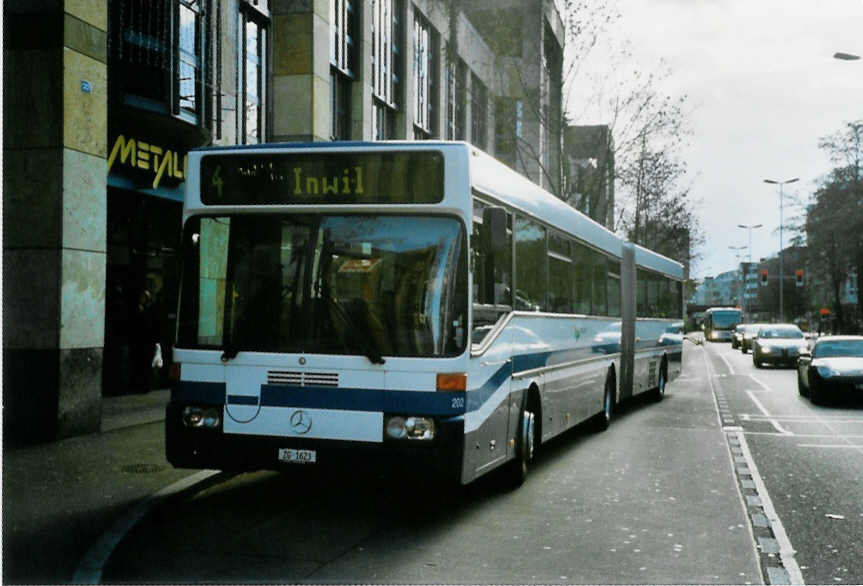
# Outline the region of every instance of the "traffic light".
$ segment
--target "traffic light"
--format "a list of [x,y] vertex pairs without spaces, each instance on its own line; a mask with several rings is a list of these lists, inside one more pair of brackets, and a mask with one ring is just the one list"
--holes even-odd
[[761,285],[767,286],[767,277],[768,273],[767,269],[762,269],[761,272]]
[[796,287],[802,287],[804,283],[803,278],[803,269],[797,269],[795,272]]

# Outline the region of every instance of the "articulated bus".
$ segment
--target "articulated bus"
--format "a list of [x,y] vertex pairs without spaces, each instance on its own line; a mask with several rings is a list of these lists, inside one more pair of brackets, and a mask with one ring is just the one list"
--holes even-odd
[[703,322],[705,339],[712,342],[719,341],[731,341],[735,330],[736,326],[742,323],[742,312],[739,308],[727,307],[713,307],[708,309],[705,313]]
[[490,156],[463,142],[377,142],[296,144],[203,148],[189,153],[184,214],[184,268],[180,298],[173,387],[166,418],[166,456],[175,467],[238,470],[349,465],[354,469],[402,470],[466,484],[499,467],[502,480],[520,485],[541,445],[587,419],[607,428],[617,403],[645,391],[659,399],[682,368],[682,265],[623,240]]

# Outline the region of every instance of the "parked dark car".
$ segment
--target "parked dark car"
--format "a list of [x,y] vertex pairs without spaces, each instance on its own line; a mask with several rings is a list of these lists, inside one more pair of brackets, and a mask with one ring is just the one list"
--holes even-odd
[[769,324],[762,324],[757,323],[753,324],[744,324],[744,333],[740,343],[740,349],[745,354],[752,349],[752,342],[757,334],[759,328]]
[[791,366],[796,365],[800,350],[808,351],[808,344],[800,328],[793,324],[772,324],[761,326],[752,342],[753,358],[753,363],[758,369],[764,364],[786,365]]
[[801,352],[797,367],[798,389],[800,395],[809,397],[813,403],[821,402],[830,395],[837,396],[841,394],[863,398],[863,336],[828,336],[817,339],[810,352]]

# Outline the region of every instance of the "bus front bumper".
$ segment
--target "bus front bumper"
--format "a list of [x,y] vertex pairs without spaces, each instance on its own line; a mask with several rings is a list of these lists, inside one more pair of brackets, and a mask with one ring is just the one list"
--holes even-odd
[[462,417],[443,419],[435,418],[436,432],[434,440],[390,440],[379,443],[250,435],[226,434],[220,429],[200,429],[187,427],[183,422],[181,413],[185,405],[171,402],[166,409],[166,458],[175,468],[212,469],[230,471],[323,469],[348,471],[352,475],[357,473],[386,474],[392,472],[405,472],[455,482],[461,480],[461,467],[464,445],[464,421]]

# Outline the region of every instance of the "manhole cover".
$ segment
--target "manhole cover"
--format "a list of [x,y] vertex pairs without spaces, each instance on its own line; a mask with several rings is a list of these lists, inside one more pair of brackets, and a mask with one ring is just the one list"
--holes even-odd
[[126,465],[121,468],[122,472],[133,474],[149,474],[159,472],[164,469],[164,466],[153,464],[133,464],[129,465]]

